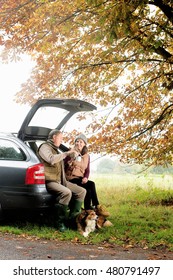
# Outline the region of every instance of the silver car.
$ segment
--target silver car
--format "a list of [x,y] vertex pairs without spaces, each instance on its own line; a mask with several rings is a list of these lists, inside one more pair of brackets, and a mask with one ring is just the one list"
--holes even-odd
[[[10,133],[0,133],[0,216],[2,219],[4,210],[13,210],[24,209],[39,210],[49,208],[53,205],[54,201],[53,195],[49,194],[46,189],[45,180],[44,167],[38,158],[36,154],[37,149],[40,144],[47,139],[48,133],[55,128],[63,130],[75,113],[87,112],[95,110],[95,106],[87,102],[76,99],[44,99],[38,101],[31,109],[27,115],[17,135]],[[67,148],[65,146],[61,145],[60,149],[64,152]]]

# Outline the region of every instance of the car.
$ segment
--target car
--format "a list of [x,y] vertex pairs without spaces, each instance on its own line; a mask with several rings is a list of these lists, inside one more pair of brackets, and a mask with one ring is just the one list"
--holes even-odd
[[[47,209],[53,206],[55,199],[53,195],[47,192],[45,181],[44,167],[37,155],[37,150],[39,145],[46,140],[49,133],[52,129],[56,128],[64,132],[68,123],[76,114],[84,112],[86,113],[97,109],[95,106],[88,102],[77,99],[41,99],[43,100],[38,100],[30,110],[24,120],[18,133],[0,133],[0,217],[3,218],[4,211],[23,210],[40,210]],[[60,146],[61,151],[65,151],[68,149],[64,144]],[[75,125],[74,121],[71,122]]]

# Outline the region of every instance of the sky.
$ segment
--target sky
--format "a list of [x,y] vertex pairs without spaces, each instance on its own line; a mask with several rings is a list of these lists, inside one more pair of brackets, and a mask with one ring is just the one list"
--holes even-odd
[[30,108],[30,106],[17,104],[14,100],[15,99],[15,95],[21,88],[21,84],[26,81],[29,77],[33,66],[33,63],[29,57],[30,56],[23,56],[21,61],[15,63],[15,62],[10,63],[6,64],[0,62],[0,92],[1,90],[0,97],[0,132],[18,132],[19,129],[24,119]]

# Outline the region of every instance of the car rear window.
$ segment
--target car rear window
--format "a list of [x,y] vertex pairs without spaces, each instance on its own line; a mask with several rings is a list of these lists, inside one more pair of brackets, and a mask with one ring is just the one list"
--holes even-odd
[[22,161],[26,160],[26,156],[22,149],[13,142],[9,140],[1,139],[0,140],[0,160],[7,160],[18,161]]
[[30,122],[28,126],[46,127],[49,128],[53,129],[56,128],[59,123],[66,117],[69,112],[67,110],[55,107],[47,106],[43,107],[42,109],[42,107],[37,110]]

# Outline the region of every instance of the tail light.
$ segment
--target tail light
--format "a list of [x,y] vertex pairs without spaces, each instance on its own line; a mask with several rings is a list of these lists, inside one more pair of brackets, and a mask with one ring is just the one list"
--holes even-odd
[[26,185],[35,184],[45,184],[45,175],[44,168],[43,164],[40,163],[40,164],[35,165],[28,168],[26,172],[25,183]]

